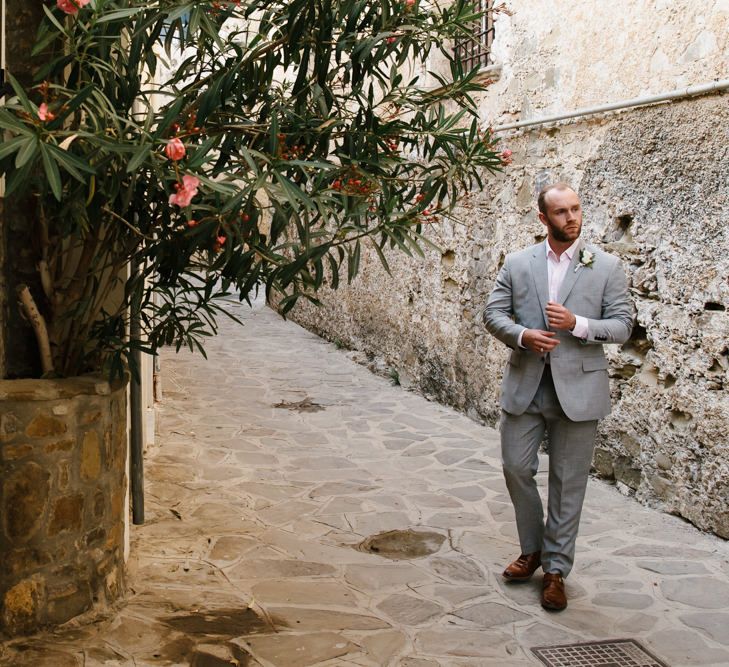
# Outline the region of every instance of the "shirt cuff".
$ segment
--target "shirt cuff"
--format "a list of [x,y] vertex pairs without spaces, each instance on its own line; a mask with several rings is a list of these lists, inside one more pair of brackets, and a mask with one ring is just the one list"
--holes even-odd
[[523,345],[522,340],[524,333],[527,330],[523,328],[519,334],[517,342],[519,347],[523,349],[527,348]]
[[572,335],[583,340],[588,338],[589,332],[589,324],[588,319],[582,316],[575,315],[576,322],[574,327],[570,332]]

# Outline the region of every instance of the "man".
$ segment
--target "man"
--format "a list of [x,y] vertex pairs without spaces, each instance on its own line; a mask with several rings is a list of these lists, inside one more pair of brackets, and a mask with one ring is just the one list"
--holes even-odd
[[[515,510],[521,555],[504,570],[503,577],[509,581],[527,581],[541,565],[544,571],[541,604],[547,610],[563,610],[567,605],[564,581],[572,567],[578,526],[593,452],[597,421],[610,412],[609,380],[603,344],[627,342],[632,329],[633,313],[624,272],[617,258],[581,241],[582,211],[578,195],[564,182],[543,188],[538,197],[538,216],[548,232],[546,241],[507,256],[484,311],[484,321],[489,332],[513,349],[503,377],[501,396],[501,439],[504,476]],[[535,479],[538,466],[538,449],[546,430],[548,437],[549,466],[547,524]]]

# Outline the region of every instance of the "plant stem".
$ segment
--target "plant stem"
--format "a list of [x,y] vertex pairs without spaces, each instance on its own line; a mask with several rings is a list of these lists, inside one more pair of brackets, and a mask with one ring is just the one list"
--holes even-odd
[[50,343],[45,319],[39,311],[27,285],[21,284],[16,287],[21,309],[33,327],[39,349],[42,370],[44,375],[50,373],[54,372],[54,366],[50,348]]

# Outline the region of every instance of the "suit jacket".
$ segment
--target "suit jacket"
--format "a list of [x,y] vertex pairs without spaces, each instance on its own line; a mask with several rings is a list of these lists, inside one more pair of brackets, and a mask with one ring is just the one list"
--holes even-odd
[[[554,386],[562,408],[569,419],[579,421],[599,419],[609,414],[611,408],[607,364],[603,344],[627,342],[633,326],[633,308],[629,298],[625,273],[617,258],[581,241],[573,256],[557,300],[574,313],[588,318],[589,332],[587,340],[576,339],[569,331],[556,331],[559,344],[549,355]],[[519,333],[526,328],[548,330],[545,308],[548,300],[547,259],[543,242],[507,256],[497,278],[483,315],[488,331],[512,349],[502,382],[501,407],[508,413],[519,415],[529,406],[538,388],[545,365],[545,357],[518,346]],[[581,265],[579,259],[584,248],[593,253],[593,263],[588,266]]]

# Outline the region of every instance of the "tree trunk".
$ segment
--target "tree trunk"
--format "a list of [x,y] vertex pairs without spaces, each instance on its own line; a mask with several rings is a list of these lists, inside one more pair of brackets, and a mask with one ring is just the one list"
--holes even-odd
[[[3,312],[0,316],[0,377],[38,377],[42,371],[38,348],[31,324],[22,316],[15,297],[18,285],[27,283],[33,296],[39,303],[43,303],[43,291],[37,267],[39,259],[38,248],[28,246],[28,225],[35,225],[35,206],[31,197],[21,198],[13,195],[9,200],[4,200],[0,212],[0,290],[0,302]],[[6,0],[5,6],[7,70],[22,82],[30,82],[39,61],[28,57],[33,45],[38,27],[44,14],[42,2],[28,2],[24,0]]]

